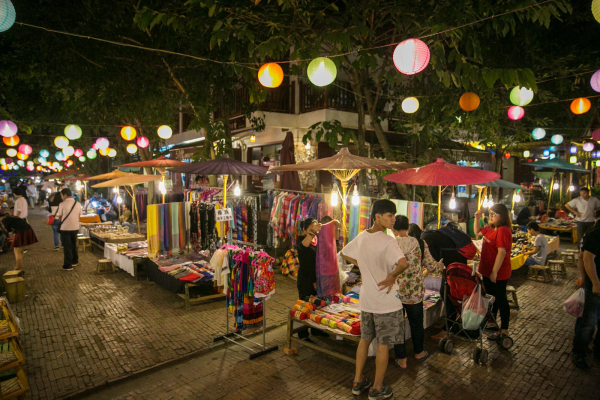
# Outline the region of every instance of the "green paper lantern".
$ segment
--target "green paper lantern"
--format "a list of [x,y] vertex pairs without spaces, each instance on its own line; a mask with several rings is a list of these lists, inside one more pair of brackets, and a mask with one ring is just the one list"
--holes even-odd
[[88,150],[86,154],[88,159],[95,159],[97,156],[97,152],[95,150],[91,149],[89,150]]
[[331,59],[324,57],[320,57],[311,61],[308,66],[307,73],[309,80],[315,85],[320,87],[328,85],[332,83],[335,79],[337,75],[337,69],[335,63]]
[[532,100],[534,95],[532,90],[530,89],[519,87],[517,86],[512,89],[510,93],[510,99],[511,103],[517,106],[524,106],[529,104]]
[[77,125],[67,125],[65,128],[64,133],[66,137],[70,140],[75,140],[79,139],[82,135],[82,131],[80,127]]

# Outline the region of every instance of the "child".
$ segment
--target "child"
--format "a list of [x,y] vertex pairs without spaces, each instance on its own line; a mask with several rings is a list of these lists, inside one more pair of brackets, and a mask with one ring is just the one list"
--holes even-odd
[[535,238],[534,245],[535,246],[533,250],[522,253],[529,256],[524,264],[525,266],[540,265],[545,265],[546,260],[548,253],[548,244],[547,240],[544,235],[540,233],[540,228],[538,223],[532,221],[527,224],[527,228],[528,232],[531,236]]
[[[389,200],[378,200],[373,204],[371,218],[373,224],[371,228],[362,232],[342,249],[341,255],[346,261],[359,267],[363,281],[360,291],[361,323],[361,338],[356,355],[356,373],[352,390],[353,395],[360,395],[369,388],[369,399],[384,399],[392,396],[392,388],[382,385],[387,366],[390,346],[404,341],[403,322],[403,313],[401,300],[397,297],[398,287],[395,280],[407,267],[407,261],[395,238],[386,234],[386,229],[392,229],[395,222],[396,206]],[[375,339],[377,343],[376,369],[373,388],[368,378],[364,378],[363,372],[367,357],[369,345]]]

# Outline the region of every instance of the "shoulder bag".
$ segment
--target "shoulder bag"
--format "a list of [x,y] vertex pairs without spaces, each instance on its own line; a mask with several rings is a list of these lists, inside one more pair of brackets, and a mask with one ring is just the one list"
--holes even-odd
[[61,232],[61,229],[62,225],[70,215],[74,208],[77,203],[74,199],[74,203],[71,209],[65,218],[61,220],[58,230],[58,232]]

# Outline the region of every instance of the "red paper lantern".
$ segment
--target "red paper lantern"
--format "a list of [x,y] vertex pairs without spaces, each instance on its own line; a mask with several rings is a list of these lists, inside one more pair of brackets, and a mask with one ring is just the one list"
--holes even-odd
[[136,143],[139,148],[147,148],[149,145],[149,140],[147,137],[141,136],[139,138],[138,136]]
[[425,69],[429,62],[430,58],[430,52],[428,46],[422,41],[418,39],[407,39],[399,44],[394,51],[393,56],[394,66],[402,73],[408,75],[416,74]]
[[511,155],[511,154],[507,152],[507,153],[504,154],[504,158],[509,159],[510,159]]
[[508,117],[512,120],[519,120],[523,117],[525,113],[523,108],[519,106],[511,106],[508,110],[507,115],[508,113]]
[[80,149],[75,149],[74,151],[74,155],[75,157],[79,157],[83,156],[83,151]]
[[592,140],[596,141],[600,141],[600,129],[597,129],[592,132]]

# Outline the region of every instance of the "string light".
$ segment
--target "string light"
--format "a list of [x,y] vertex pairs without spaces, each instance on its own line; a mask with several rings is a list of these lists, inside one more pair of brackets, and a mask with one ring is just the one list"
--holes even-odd
[[521,196],[520,191],[518,188],[517,190],[513,197],[514,202],[519,203],[521,200]]
[[560,186],[558,182],[555,182],[553,186],[554,191],[555,190],[559,189],[559,185]]
[[449,208],[453,210],[456,209],[456,201],[455,194],[453,191],[451,197],[449,204]]
[[357,206],[360,204],[360,198],[357,186],[355,184],[351,201],[352,205]]

